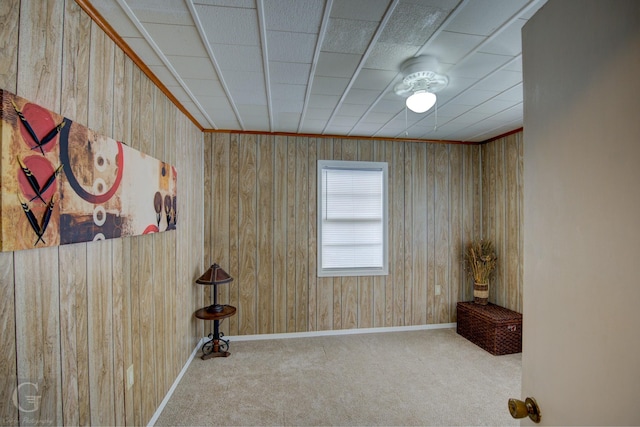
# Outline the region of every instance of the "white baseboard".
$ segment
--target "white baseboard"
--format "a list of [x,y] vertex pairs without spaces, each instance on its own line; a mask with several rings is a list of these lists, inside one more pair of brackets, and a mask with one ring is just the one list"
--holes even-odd
[[263,340],[312,337],[325,336],[334,336],[360,334],[410,331],[421,330],[440,329],[455,328],[457,323],[443,323],[437,324],[391,327],[385,327],[338,330],[330,330],[303,332],[267,334],[228,336],[223,336],[230,341],[246,341]]
[[192,353],[189,358],[186,362],[162,401],[152,417],[149,421],[147,425],[149,427],[153,427],[172,395],[184,374],[185,374],[190,364],[199,350],[205,339],[206,338],[201,338],[199,342],[196,345]]
[[[419,325],[411,326],[389,327],[354,329],[317,331],[288,333],[250,335],[228,336],[223,336],[230,341],[244,341],[267,340],[314,337],[325,336],[332,336],[393,332],[439,329],[455,328],[457,323],[442,323],[440,324]],[[203,336],[197,344],[189,358],[185,364],[147,425],[149,427],[153,427],[176,388],[201,346],[207,338]]]

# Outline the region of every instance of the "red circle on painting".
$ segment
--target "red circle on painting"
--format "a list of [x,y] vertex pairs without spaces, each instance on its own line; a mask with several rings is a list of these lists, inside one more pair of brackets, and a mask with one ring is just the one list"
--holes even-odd
[[[49,161],[40,155],[33,155],[20,160],[30,171],[37,181],[40,187],[44,186],[51,176],[54,174],[55,170]],[[20,167],[18,170],[18,182],[21,192],[28,201],[35,201],[39,200],[35,191],[32,187],[24,171]],[[46,203],[56,191],[57,187],[56,183],[53,183],[42,195],[42,196]]]
[[[50,112],[47,110],[35,104],[27,103],[23,107],[21,112],[40,141],[52,130],[56,127],[57,123],[54,122]],[[24,142],[30,149],[34,149],[40,151],[40,148],[36,148],[38,143],[33,138],[30,134],[22,121],[20,119],[20,131]],[[57,143],[58,134],[52,140],[42,146],[41,147],[44,152],[50,152]]]

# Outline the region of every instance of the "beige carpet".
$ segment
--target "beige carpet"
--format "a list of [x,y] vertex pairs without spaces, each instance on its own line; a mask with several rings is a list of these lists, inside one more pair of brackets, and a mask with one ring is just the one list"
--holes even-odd
[[455,329],[430,330],[253,341],[232,341],[230,347],[231,356],[203,361],[198,356],[194,359],[156,423],[157,426],[180,425],[316,425],[321,426],[420,425],[457,426],[480,425],[519,425],[519,421],[511,419],[507,406],[508,397],[521,397],[521,354],[493,356],[455,333]]

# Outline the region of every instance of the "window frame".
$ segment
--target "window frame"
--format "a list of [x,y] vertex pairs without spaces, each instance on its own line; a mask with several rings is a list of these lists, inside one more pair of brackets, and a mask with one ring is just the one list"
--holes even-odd
[[[388,232],[389,211],[388,200],[388,162],[382,162],[360,161],[336,160],[318,160],[317,163],[317,237],[317,277],[324,277],[369,276],[381,276],[389,274],[389,268],[388,245],[389,241]],[[382,232],[382,267],[377,267],[322,268],[323,228],[323,187],[324,187],[322,170],[326,168],[369,171],[374,170],[378,170],[382,172]]]

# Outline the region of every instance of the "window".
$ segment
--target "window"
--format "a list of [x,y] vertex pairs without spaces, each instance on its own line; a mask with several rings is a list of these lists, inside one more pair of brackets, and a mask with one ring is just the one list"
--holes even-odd
[[371,162],[320,160],[318,164],[318,198],[318,277],[368,275],[388,275],[387,234],[387,185],[388,165],[383,162]]

